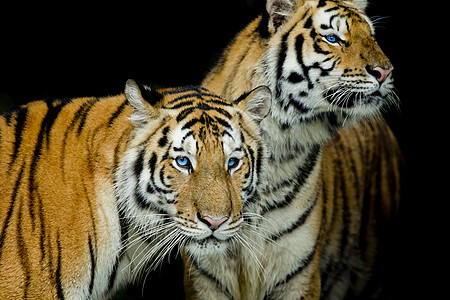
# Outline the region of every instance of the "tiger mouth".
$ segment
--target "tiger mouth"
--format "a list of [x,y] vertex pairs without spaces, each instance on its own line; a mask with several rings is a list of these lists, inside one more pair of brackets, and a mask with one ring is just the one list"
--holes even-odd
[[331,104],[338,107],[343,108],[352,108],[356,106],[369,105],[373,105],[377,106],[381,104],[384,99],[380,91],[376,91],[370,94],[366,94],[365,92],[358,92],[346,91],[342,89],[336,89],[332,90],[328,90],[323,93],[324,98]]

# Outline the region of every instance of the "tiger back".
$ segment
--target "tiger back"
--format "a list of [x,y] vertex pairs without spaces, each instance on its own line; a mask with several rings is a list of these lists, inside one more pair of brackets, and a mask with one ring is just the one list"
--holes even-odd
[[[364,12],[368,2],[363,0],[267,0],[266,11],[240,32],[224,51],[217,65],[211,70],[202,83],[207,88],[223,96],[232,98],[253,87],[263,84],[270,88],[274,96],[270,115],[261,122],[262,136],[269,152],[267,185],[261,188],[259,202],[243,211],[258,217],[252,222],[258,224],[252,235],[256,241],[254,251],[242,248],[222,259],[223,263],[218,269],[211,259],[186,258],[186,266],[191,266],[190,280],[185,281],[193,299],[338,299],[351,298],[370,299],[384,296],[383,285],[389,271],[382,268],[391,262],[382,259],[389,251],[388,237],[398,212],[401,193],[401,174],[403,159],[394,135],[380,116],[380,111],[390,105],[396,105],[397,100],[393,87],[393,66],[375,40],[374,26]],[[239,284],[250,281],[255,284]]]
[[270,94],[265,87],[248,93],[236,105],[219,97],[200,87],[193,87],[153,90],[128,80],[124,94],[105,98],[80,98],[65,100],[35,101],[0,116],[0,299],[103,299],[111,297],[119,288],[139,278],[141,274],[152,270],[181,240],[181,231],[195,231],[199,225],[206,234],[213,232],[208,227],[221,226],[221,232],[239,223],[241,218],[240,205],[247,197],[251,197],[260,181],[259,170],[264,161],[264,150],[257,125],[270,108]]

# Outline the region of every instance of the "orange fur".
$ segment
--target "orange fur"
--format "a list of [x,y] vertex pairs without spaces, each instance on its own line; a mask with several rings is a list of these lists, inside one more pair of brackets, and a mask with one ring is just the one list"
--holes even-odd
[[[263,160],[264,153],[255,120],[264,117],[270,107],[267,89],[259,89],[235,105],[197,86],[154,91],[146,87],[140,89],[133,81],[128,81],[125,95],[102,98],[78,98],[69,100],[36,101],[0,116],[0,299],[89,299],[108,298],[121,286],[133,280],[141,270],[146,271],[145,265],[158,263],[164,251],[173,246],[164,244],[164,239],[171,234],[161,229],[164,224],[181,231],[197,228],[198,216],[219,217],[226,215],[232,224],[241,218],[243,188],[254,189],[258,181],[255,158],[248,155],[249,149],[255,147]],[[179,155],[189,157],[195,165],[188,171],[177,165]],[[239,165],[227,166],[227,161],[239,152],[230,146],[240,147]]]

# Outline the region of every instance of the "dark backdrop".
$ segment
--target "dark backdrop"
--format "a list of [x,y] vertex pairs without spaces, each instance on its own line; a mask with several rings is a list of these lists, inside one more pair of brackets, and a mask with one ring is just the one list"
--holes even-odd
[[[57,5],[29,4],[9,4],[0,13],[0,111],[15,105],[42,98],[63,98],[83,96],[105,96],[121,93],[128,77],[158,87],[198,84],[217,60],[222,50],[234,35],[261,12],[265,5],[263,0],[229,0],[225,1],[158,1],[165,3],[123,1],[103,5],[65,2]],[[397,91],[401,101],[400,109],[394,109],[384,114],[399,140],[408,166],[408,183],[405,187],[406,198],[402,206],[402,216],[398,235],[400,260],[400,270],[394,272],[396,294],[401,299],[411,296],[431,298],[444,284],[434,272],[446,262],[443,249],[445,241],[443,214],[449,196],[438,189],[448,176],[440,158],[442,153],[434,150],[440,148],[435,131],[441,126],[435,111],[440,109],[429,92],[431,88],[426,79],[433,75],[425,69],[430,59],[423,51],[431,41],[427,38],[429,31],[417,32],[417,25],[423,25],[424,8],[413,6],[393,6],[394,1],[372,0],[368,12],[369,16],[385,17],[377,24],[377,40],[394,65]],[[141,288],[134,288],[132,297],[147,296],[163,288],[169,294],[181,288],[181,278],[173,264],[149,276],[142,295]],[[438,276],[445,279],[447,274]]]

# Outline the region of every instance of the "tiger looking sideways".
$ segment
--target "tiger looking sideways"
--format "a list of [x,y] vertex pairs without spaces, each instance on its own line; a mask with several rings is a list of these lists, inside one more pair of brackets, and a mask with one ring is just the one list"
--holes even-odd
[[270,88],[273,95],[271,112],[260,124],[263,139],[268,150],[267,183],[260,190],[258,199],[244,203],[243,210],[246,222],[252,226],[242,227],[241,234],[252,237],[247,241],[252,247],[236,245],[228,252],[219,251],[206,253],[200,249],[188,248],[185,256],[185,286],[189,299],[371,299],[385,296],[383,267],[383,255],[389,252],[386,242],[399,208],[400,190],[400,171],[403,167],[403,159],[395,138],[379,113],[380,109],[388,104],[396,104],[396,97],[393,91],[392,65],[374,39],[374,27],[364,12],[367,4],[364,0],[333,1],[321,0],[268,0],[265,13],[256,19],[240,32],[226,49],[218,63],[202,82],[203,86],[226,98],[234,98],[246,91],[263,84]]
[[235,104],[219,97],[200,87],[190,87],[153,90],[129,80],[126,85],[125,95],[102,98],[79,98],[68,100],[36,101],[0,116],[0,299],[108,299],[117,289],[155,267],[177,244],[187,245],[194,243],[204,248],[215,248],[213,239],[224,240],[230,238],[243,223],[242,203],[254,198],[255,191],[263,179],[260,175],[265,161],[265,149],[260,137],[258,123],[269,113],[271,94],[268,88],[260,87],[238,98]]

